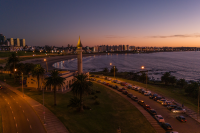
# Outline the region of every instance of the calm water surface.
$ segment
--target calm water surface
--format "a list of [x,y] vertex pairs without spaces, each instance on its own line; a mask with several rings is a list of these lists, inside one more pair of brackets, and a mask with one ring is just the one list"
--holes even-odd
[[[110,69],[111,68],[110,63],[111,63],[117,67],[119,72],[136,72],[141,71],[141,66],[145,66],[145,70],[149,70],[148,76],[151,78],[154,77],[155,79],[159,79],[164,72],[170,71],[172,75],[176,76],[178,78],[184,78],[187,80],[200,80],[200,51],[194,52],[196,51],[192,51],[190,52],[161,52],[157,53],[141,54],[113,54],[97,56],[84,57],[83,60],[83,71],[95,72],[100,71],[101,71],[106,67]],[[72,60],[68,60],[55,63],[53,66],[58,68],[72,70],[77,70],[77,59],[70,59]]]

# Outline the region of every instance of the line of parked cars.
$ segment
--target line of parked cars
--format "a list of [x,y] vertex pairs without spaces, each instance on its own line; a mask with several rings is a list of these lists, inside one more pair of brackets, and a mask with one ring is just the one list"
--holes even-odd
[[[165,122],[164,118],[160,115],[157,115],[157,114],[156,110],[152,109],[151,108],[149,105],[145,104],[146,103],[142,100],[138,100],[138,97],[133,95],[133,94],[128,92],[128,89],[131,89],[139,92],[140,93],[146,95],[144,96],[149,96],[149,98],[154,100],[155,101],[156,101],[162,105],[168,107],[166,108],[170,110],[174,113],[184,113],[186,112],[185,109],[182,108],[176,105],[173,105],[171,101],[166,100],[164,97],[160,96],[157,94],[152,94],[151,91],[144,91],[146,90],[142,88],[134,85],[129,84],[125,82],[121,82],[121,81],[115,79],[113,80],[106,77],[103,78],[114,83],[117,83],[124,87],[121,87],[117,85],[113,85],[105,82],[106,81],[102,82],[101,80],[96,81],[98,82],[106,85],[121,92],[122,92],[122,94],[126,95],[134,101],[135,101],[142,106],[146,110],[160,123],[161,127],[162,127],[166,130],[171,130],[173,129],[171,125],[170,124]],[[181,122],[185,122],[187,121],[184,116],[178,116],[175,118]]]

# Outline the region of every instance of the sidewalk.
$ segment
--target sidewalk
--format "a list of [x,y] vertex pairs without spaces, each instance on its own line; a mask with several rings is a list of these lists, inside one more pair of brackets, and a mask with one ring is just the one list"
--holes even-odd
[[[69,133],[69,132],[63,124],[50,110],[45,107],[45,122],[46,124],[44,125],[45,129],[47,132],[48,133]],[[36,114],[37,114],[40,119],[42,123],[44,123],[43,106],[43,105],[36,101],[24,94],[24,96],[23,98],[23,93],[17,90],[16,88],[9,85],[5,83],[0,81],[1,84],[14,92],[18,95],[22,97],[34,110]]]

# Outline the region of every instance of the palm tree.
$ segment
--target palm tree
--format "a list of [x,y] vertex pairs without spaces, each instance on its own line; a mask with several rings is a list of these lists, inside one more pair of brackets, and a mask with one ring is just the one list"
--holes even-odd
[[37,64],[32,71],[32,76],[35,77],[36,76],[37,77],[38,85],[38,90],[39,88],[39,83],[40,77],[44,75],[45,71],[45,69],[43,67],[42,68],[40,64]]
[[56,87],[58,86],[62,86],[65,82],[64,83],[65,78],[61,77],[60,76],[59,72],[58,71],[54,69],[51,73],[51,76],[46,78],[45,77],[46,84],[45,82],[45,86],[51,86],[52,84],[54,91],[54,104],[56,107]]
[[92,86],[92,82],[88,81],[88,75],[84,74],[81,74],[74,77],[76,78],[75,82],[69,87],[72,87],[72,90],[70,90],[74,93],[73,94],[80,97],[80,111],[83,111],[83,95],[86,94],[87,94],[91,91],[90,86]]
[[7,65],[6,63],[7,67],[10,67],[8,68],[12,71],[14,71],[14,82],[15,80],[15,71],[14,70],[16,65],[19,61],[19,59],[16,55],[16,53],[12,53],[11,56],[10,55],[7,61]]

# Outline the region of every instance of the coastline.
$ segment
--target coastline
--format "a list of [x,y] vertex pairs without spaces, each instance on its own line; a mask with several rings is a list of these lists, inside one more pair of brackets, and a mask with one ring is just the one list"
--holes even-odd
[[[47,59],[48,70],[52,70],[54,69],[61,70],[58,68],[56,68],[52,66],[54,63],[61,61],[68,60],[73,58],[77,58],[77,57],[76,53],[75,55],[69,55],[57,56],[51,57],[53,56],[45,58]],[[38,58],[34,59],[31,59],[23,61],[20,62],[23,63],[28,63],[39,64],[43,67],[46,68],[46,62],[44,62],[44,58]],[[105,55],[109,53],[100,53],[96,54],[96,53],[94,54],[83,54],[82,56],[84,57],[98,55]],[[64,70],[63,68],[62,70]]]

